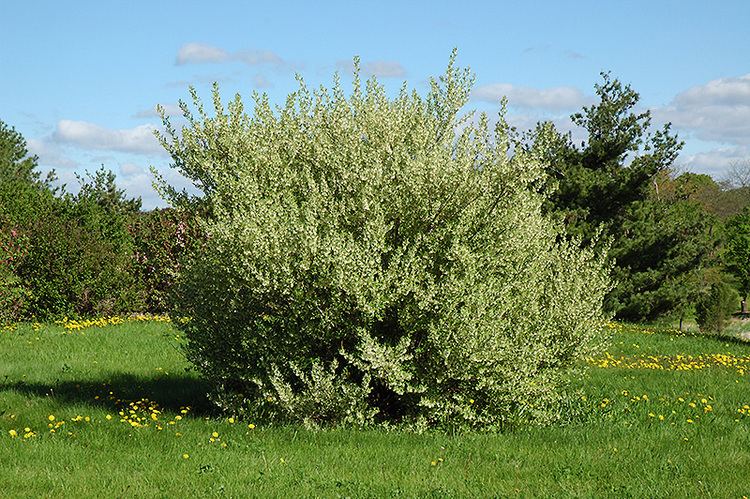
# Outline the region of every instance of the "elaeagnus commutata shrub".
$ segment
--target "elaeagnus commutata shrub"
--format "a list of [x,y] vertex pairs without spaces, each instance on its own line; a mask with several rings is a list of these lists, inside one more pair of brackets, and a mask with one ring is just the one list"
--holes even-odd
[[193,198],[161,184],[163,193],[175,206],[201,206],[200,226],[207,239],[201,251],[181,273],[174,313],[192,319],[179,325],[187,337],[186,356],[213,385],[212,399],[226,411],[315,427],[377,424],[416,429],[497,429],[513,424],[554,421],[564,417],[565,386],[583,357],[601,344],[602,299],[610,284],[602,257],[565,236],[560,223],[541,214],[543,166],[532,148],[516,147],[502,112],[493,128],[486,116],[462,115],[474,79],[469,70],[455,67],[455,52],[443,77],[432,79],[426,97],[405,86],[392,98],[374,77],[361,84],[356,59],[352,94],[347,95],[337,75],[332,88],[310,89],[302,79],[281,108],[272,106],[267,96],[254,93],[252,110],[247,113],[239,94],[225,107],[215,85],[212,112],[207,112],[192,88],[193,107],[181,104],[187,124],[178,132],[166,116],[161,142],[172,157],[175,167],[203,193]]

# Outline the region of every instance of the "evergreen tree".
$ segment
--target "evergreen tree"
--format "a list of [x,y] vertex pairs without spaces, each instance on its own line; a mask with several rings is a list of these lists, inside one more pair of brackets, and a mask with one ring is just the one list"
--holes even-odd
[[711,220],[698,203],[680,196],[665,196],[658,194],[659,180],[669,176],[672,165],[683,145],[667,126],[652,133],[650,112],[635,112],[640,97],[632,88],[603,73],[602,83],[595,86],[600,101],[571,116],[573,122],[587,131],[588,139],[579,145],[573,143],[571,134],[561,134],[550,124],[540,124],[532,136],[531,149],[538,149],[540,143],[552,144],[545,151],[551,180],[547,187],[550,194],[547,209],[563,218],[569,235],[610,247],[609,256],[615,260],[614,274],[617,284],[607,298],[607,307],[623,319],[647,319],[684,309],[698,291],[699,269],[705,266],[715,247]]
[[736,278],[741,296],[745,301],[750,293],[750,207],[745,209],[742,213],[730,219],[726,225],[726,246],[725,263],[728,271]]
[[79,202],[91,202],[101,207],[108,213],[121,215],[124,214],[135,214],[140,211],[142,202],[140,197],[136,198],[128,198],[124,190],[117,187],[115,173],[102,167],[93,174],[87,171],[85,176],[77,176],[81,187],[75,199]]
[[52,188],[52,184],[56,179],[54,172],[50,172],[44,179],[38,169],[38,158],[34,155],[30,155],[25,140],[22,135],[12,127],[0,120],[0,225],[16,226],[27,222],[34,214],[46,207],[56,191]]

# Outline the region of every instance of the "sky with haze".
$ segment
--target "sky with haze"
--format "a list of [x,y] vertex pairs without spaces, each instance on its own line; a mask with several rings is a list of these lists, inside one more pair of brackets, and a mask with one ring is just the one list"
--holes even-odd
[[204,100],[209,100],[211,83],[217,80],[226,101],[239,91],[249,105],[252,90],[267,92],[271,101],[280,105],[296,86],[294,75],[300,73],[310,85],[330,84],[336,70],[347,85],[353,55],[361,56],[363,72],[375,76],[394,94],[404,81],[424,95],[429,77],[443,73],[452,49],[458,48],[458,65],[470,67],[477,77],[469,108],[496,114],[501,96],[509,98],[509,120],[523,130],[546,118],[579,136],[567,117],[594,100],[594,86],[606,70],[641,94],[640,107],[652,111],[655,126],[669,121],[686,144],[676,164],[681,170],[708,173],[719,180],[733,162],[750,161],[750,1],[531,1],[527,2],[355,1],[198,2],[190,1],[41,1],[1,2],[0,15],[3,21],[0,48],[0,119],[22,133],[44,172],[53,168],[71,191],[77,190],[75,175],[104,166],[117,174],[117,181],[131,196],[142,196],[145,209],[163,205],[151,187],[150,165],[181,186],[185,184],[170,168],[170,160],[152,134],[162,124],[154,109],[157,103],[175,115],[178,99],[189,100],[188,85],[193,85]]

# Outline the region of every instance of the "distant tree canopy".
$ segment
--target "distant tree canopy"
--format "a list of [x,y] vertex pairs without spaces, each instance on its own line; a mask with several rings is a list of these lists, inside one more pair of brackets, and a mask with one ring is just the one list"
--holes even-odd
[[48,206],[54,196],[55,191],[52,186],[55,176],[54,172],[50,172],[44,179],[38,169],[37,157],[29,154],[26,142],[22,135],[13,128],[0,120],[0,223],[12,225],[22,224],[36,213]]
[[[39,171],[37,157],[29,154],[25,139],[14,129],[0,120],[0,323],[21,320],[45,320],[63,317],[110,314],[128,311],[143,311],[154,302],[146,299],[151,283],[142,278],[142,270],[148,263],[133,256],[144,238],[137,230],[142,226],[133,222],[140,217],[141,199],[131,199],[115,184],[115,174],[103,167],[94,173],[79,177],[80,191],[75,195],[53,185],[56,176],[52,172],[44,178]],[[155,247],[166,247],[165,243],[171,244],[178,228],[167,227],[159,232],[149,232],[148,244]],[[171,252],[168,248],[159,256],[162,267],[175,267]]]
[[685,173],[675,177],[670,171],[659,175],[655,181],[655,196],[678,200],[688,200],[696,202],[707,212],[717,217],[721,220],[725,220],[739,213],[750,204],[750,186],[743,186],[725,181],[717,182],[710,176],[705,174]]
[[[40,178],[41,176],[37,169],[37,157],[33,155],[29,155],[26,142],[22,135],[12,127],[0,120],[0,183],[20,181],[26,181],[27,183],[49,185],[47,181]],[[54,173],[46,178],[51,181],[54,177]]]
[[90,202],[102,207],[107,213],[129,214],[133,214],[137,213],[141,210],[142,202],[140,197],[136,198],[128,198],[124,190],[117,187],[116,182],[116,176],[113,171],[107,170],[102,164],[101,168],[94,172],[93,174],[87,171],[85,176],[77,175],[80,185],[80,189],[75,198],[77,202]]
[[[616,284],[604,302],[609,312],[624,320],[649,320],[667,314],[683,314],[727,280],[729,274],[743,296],[749,294],[747,229],[750,206],[750,159],[733,163],[723,178],[716,180],[705,174],[679,173],[673,165],[683,145],[668,125],[653,130],[649,111],[638,112],[639,94],[606,72],[595,88],[598,101],[571,116],[573,123],[585,131],[587,139],[575,144],[570,133],[562,133],[550,123],[540,123],[519,146],[547,163],[546,171],[529,187],[543,191],[543,211],[553,219],[565,225],[567,237],[606,252],[614,264],[612,274]],[[88,238],[98,239],[89,246],[103,248],[101,255],[136,253],[140,259],[152,254],[161,264],[139,262],[149,268],[175,269],[192,243],[181,241],[178,245],[160,239],[183,230],[188,219],[211,213],[211,196],[193,197],[177,192],[160,178],[161,191],[191,216],[168,221],[157,217],[147,224],[141,219],[141,198],[130,199],[116,184],[115,174],[103,168],[77,177],[81,186],[77,194],[66,193],[65,187],[56,187],[56,173],[41,174],[36,156],[30,154],[24,137],[7,123],[0,121],[0,241],[10,246],[9,234],[21,234],[26,245],[43,245],[51,256],[39,259],[39,265],[63,258],[63,247],[70,249],[70,262],[79,257],[74,250]],[[136,278],[157,290],[158,299],[144,299],[163,308],[173,275],[161,281],[153,276],[153,271],[143,267]],[[223,145],[200,151],[201,160],[217,167],[227,162],[230,147]],[[197,179],[197,187],[208,194],[222,187],[209,177]],[[174,159],[179,170],[191,167],[187,157]],[[66,231],[80,242],[54,240]],[[14,273],[25,272],[16,257]]]

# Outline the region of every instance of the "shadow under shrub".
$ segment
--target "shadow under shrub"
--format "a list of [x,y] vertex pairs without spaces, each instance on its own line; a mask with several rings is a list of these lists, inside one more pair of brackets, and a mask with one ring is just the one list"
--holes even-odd
[[[559,222],[542,215],[539,188],[545,171],[537,156],[513,145],[502,114],[493,134],[484,115],[475,120],[457,116],[468,100],[473,80],[468,70],[457,70],[452,61],[444,77],[433,81],[426,99],[405,89],[393,100],[373,78],[363,88],[355,71],[354,92],[348,99],[339,84],[312,92],[303,84],[276,113],[265,96],[256,95],[253,115],[246,114],[239,96],[225,110],[216,86],[213,93],[215,115],[209,116],[192,90],[198,117],[183,106],[189,124],[178,134],[165,117],[167,132],[161,139],[179,171],[202,191],[206,214],[199,221],[207,238],[205,247],[180,276],[175,314],[193,318],[179,326],[187,336],[186,355],[213,386],[212,399],[226,411],[303,422],[308,426],[397,424],[407,428],[496,429],[511,423],[560,421],[567,381],[577,372],[578,361],[602,343],[602,300],[610,285],[603,257],[566,239]],[[164,186],[171,203],[189,205],[191,201]]]

